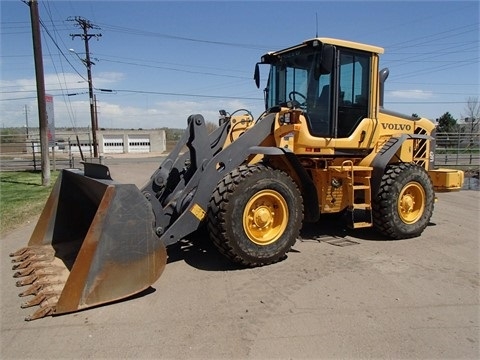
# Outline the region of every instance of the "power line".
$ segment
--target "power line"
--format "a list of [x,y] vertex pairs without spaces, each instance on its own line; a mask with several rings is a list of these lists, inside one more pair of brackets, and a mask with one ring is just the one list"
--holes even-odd
[[196,71],[190,70],[180,69],[171,67],[161,66],[154,65],[142,64],[131,62],[116,60],[100,59],[103,61],[122,64],[142,67],[151,68],[161,69],[174,71],[187,73],[194,74],[208,75],[210,76],[225,77],[243,79],[250,79],[250,77],[222,74],[213,73]]
[[[476,24],[471,24],[452,29],[450,29],[436,33],[419,37],[417,38],[407,40],[394,44],[386,46],[384,47],[389,48],[401,49],[422,46],[428,44],[432,44],[432,39],[435,40],[444,40],[444,39],[460,35],[471,32],[477,32],[479,23],[474,23]],[[457,33],[452,33],[459,30],[462,30],[473,27],[475,28],[467,30]],[[431,40],[425,41],[422,40],[430,39]],[[421,41],[423,42],[416,42]]]
[[236,96],[216,95],[193,94],[183,93],[164,92],[152,91],[139,90],[117,89],[112,90],[119,93],[123,92],[125,93],[148,94],[158,95],[175,96],[191,97],[202,98],[208,98],[231,99],[254,100],[259,100],[263,101],[263,98],[259,97],[240,97]]
[[458,64],[458,63],[442,65],[433,67],[430,67],[426,69],[412,71],[410,72],[395,74],[391,77],[395,79],[399,79],[406,78],[421,75],[432,73],[449,69],[462,67],[470,65],[478,64],[480,58],[476,58],[474,59],[469,59],[466,63]]
[[102,23],[103,28],[118,32],[126,33],[130,35],[144,36],[155,37],[159,37],[168,39],[194,42],[225,46],[236,47],[258,50],[270,50],[263,45],[259,45],[240,43],[227,42],[204,39],[202,39],[172,35],[137,29],[124,27]]
[[40,24],[41,24],[46,33],[49,37],[55,46],[60,52],[60,54],[64,57],[67,62],[72,68],[84,81],[88,81],[73,65],[69,60],[65,54],[55,40],[48,29],[45,25],[42,20],[40,20]]

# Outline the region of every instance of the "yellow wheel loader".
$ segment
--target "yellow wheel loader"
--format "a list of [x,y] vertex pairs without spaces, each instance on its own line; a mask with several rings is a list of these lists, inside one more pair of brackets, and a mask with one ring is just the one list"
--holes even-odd
[[435,125],[427,119],[410,117],[383,109],[383,88],[389,70],[379,70],[380,47],[327,38],[315,38],[286,49],[265,54],[255,68],[254,78],[258,88],[260,81],[260,63],[270,67],[265,93],[265,112],[255,120],[251,113],[243,109],[231,115],[222,110],[218,128],[209,134],[202,115],[190,115],[184,135],[142,189],[112,181],[108,167],[86,162],[83,171],[74,169],[63,170],[50,196],[27,246],[12,254],[19,286],[30,285],[21,295],[31,297],[21,307],[40,306],[27,320],[55,314],[67,313],[121,299],[146,289],[158,279],[165,267],[168,247],[205,225],[214,244],[228,259],[247,267],[267,265],[282,260],[294,244],[304,222],[317,222],[323,214],[344,213],[351,228],[374,227],[388,239],[401,239],[419,236],[425,229],[432,215],[436,190],[459,190],[463,183],[463,171],[436,169],[434,165]]

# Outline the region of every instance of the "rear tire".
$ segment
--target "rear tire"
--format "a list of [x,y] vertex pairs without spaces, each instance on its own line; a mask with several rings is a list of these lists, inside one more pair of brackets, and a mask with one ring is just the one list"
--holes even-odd
[[402,163],[388,166],[382,178],[379,192],[373,202],[373,211],[374,225],[377,230],[383,234],[393,239],[402,239],[415,237],[420,235],[424,230],[428,224],[433,213],[434,201],[434,189],[430,177],[423,167],[410,163]]
[[281,171],[272,169],[261,164],[240,166],[224,177],[218,184],[210,201],[208,216],[208,227],[210,236],[214,244],[224,256],[236,263],[249,267],[260,266],[277,262],[283,259],[294,244],[299,234],[303,219],[303,206],[302,197],[295,183],[288,175]]

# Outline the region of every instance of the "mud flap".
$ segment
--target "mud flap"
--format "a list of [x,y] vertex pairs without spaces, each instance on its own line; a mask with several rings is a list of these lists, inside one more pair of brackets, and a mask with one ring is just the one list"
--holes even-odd
[[159,278],[165,268],[167,256],[165,246],[154,231],[155,219],[149,202],[134,184],[120,184],[108,179],[97,179],[86,176],[82,171],[69,169],[62,171],[51,193],[27,246],[12,254],[15,272],[14,277],[18,277],[17,286],[30,286],[19,296],[34,296],[21,307],[40,306],[38,310],[25,320],[31,320],[45,316],[72,312],[125,298],[142,291],[147,288]]

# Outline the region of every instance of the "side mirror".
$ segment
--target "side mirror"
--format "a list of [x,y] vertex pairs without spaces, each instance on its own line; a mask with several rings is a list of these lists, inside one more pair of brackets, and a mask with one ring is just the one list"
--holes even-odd
[[223,110],[219,110],[220,117],[218,123],[220,127],[222,125],[229,120],[229,118],[226,111],[222,109]]
[[260,74],[259,65],[260,64],[256,63],[254,73],[254,77],[255,83],[257,88],[259,88],[260,84]]
[[321,56],[315,67],[315,71],[314,76],[317,81],[321,75],[326,74],[330,74],[333,68],[335,52],[335,46],[328,44],[324,44],[322,51]]

